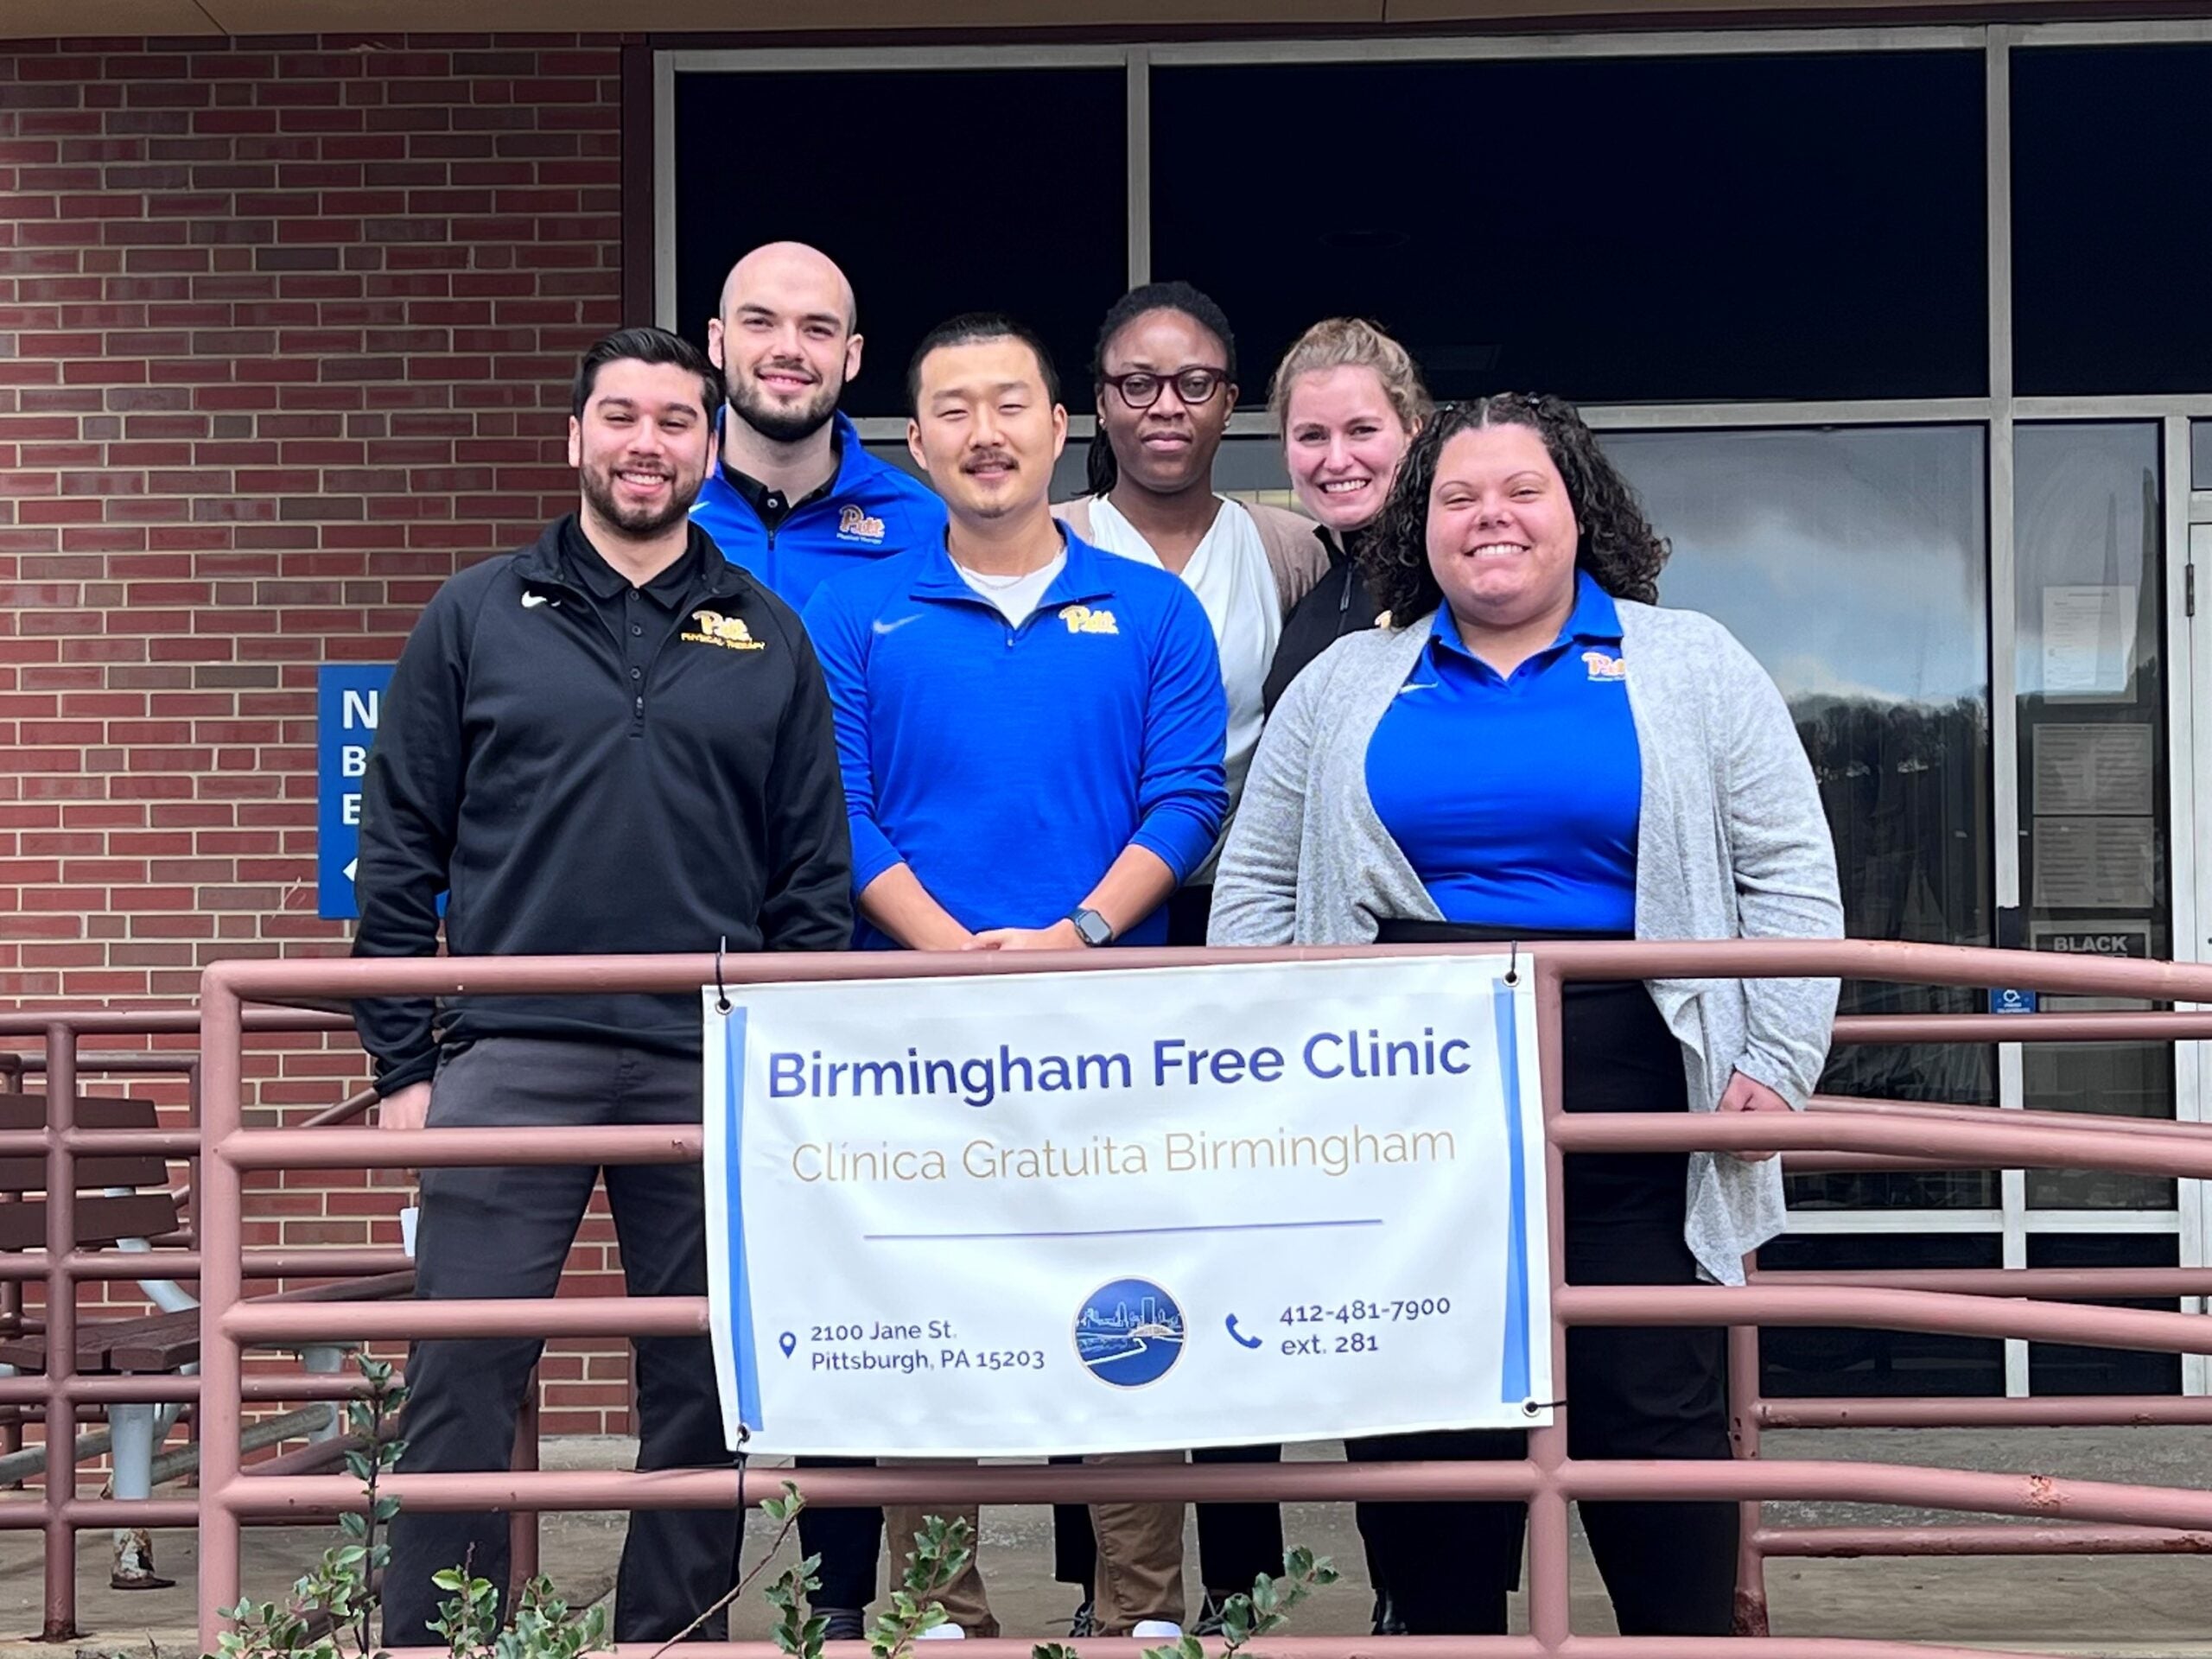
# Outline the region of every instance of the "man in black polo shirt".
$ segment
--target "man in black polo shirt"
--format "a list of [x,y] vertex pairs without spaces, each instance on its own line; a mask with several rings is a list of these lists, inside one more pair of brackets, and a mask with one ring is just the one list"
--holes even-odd
[[[849,846],[826,690],[808,639],[791,610],[725,558],[687,514],[711,459],[719,379],[700,352],[671,334],[640,327],[608,335],[584,356],[575,378],[569,443],[582,500],[528,549],[461,572],[435,594],[410,636],[387,692],[364,785],[357,957],[433,955],[443,892],[448,947],[455,956],[692,952],[843,949],[851,933]],[[625,1125],[700,1121],[702,1020],[694,995],[603,995],[363,1001],[355,1009],[389,1127]],[[418,1296],[550,1297],[598,1173],[592,1166],[426,1170],[417,1248]],[[535,1339],[418,1342],[410,1354],[405,1472],[505,1470]],[[618,1581],[614,1634],[628,1643],[667,1639],[728,1586],[736,1534],[733,1512],[662,1510],[634,1514]],[[607,1167],[605,1176],[630,1295],[696,1295],[706,1292],[701,1171],[682,1165]],[[640,1469],[727,1465],[710,1348],[702,1337],[635,1342]],[[440,1599],[430,1575],[461,1564],[501,1585],[509,1563],[505,1516],[404,1511],[393,1524],[384,1637],[393,1645],[445,1644],[425,1627]]]

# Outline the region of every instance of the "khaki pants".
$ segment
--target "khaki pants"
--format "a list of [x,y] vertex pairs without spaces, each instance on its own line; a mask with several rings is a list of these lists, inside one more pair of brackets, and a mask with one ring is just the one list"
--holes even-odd
[[[1125,1637],[1140,1620],[1163,1620],[1182,1626],[1185,1612],[1182,1561],[1185,1503],[1179,1502],[1093,1503],[1090,1511],[1097,1549],[1095,1612],[1102,1635]],[[1181,1450],[1086,1457],[1086,1464],[1181,1464],[1185,1459]]]
[[[1182,1624],[1185,1609],[1182,1564],[1184,1503],[1100,1503],[1090,1506],[1098,1552],[1096,1611],[1102,1634],[1127,1637],[1138,1621],[1159,1618]],[[997,1637],[1001,1627],[990,1607],[978,1558],[937,1595],[950,1621],[975,1639]],[[971,1506],[935,1504],[886,1507],[884,1518],[894,1583],[903,1577],[908,1555],[928,1514],[967,1520],[974,1536],[980,1536],[978,1510]],[[1181,1451],[1086,1457],[1088,1464],[1182,1462]]]
[[[887,1505],[884,1513],[892,1583],[902,1581],[918,1534],[927,1516],[937,1515],[946,1520],[965,1519],[970,1529],[971,1547],[980,1545],[979,1510],[973,1505]],[[942,1603],[950,1621],[974,1638],[996,1637],[1001,1632],[1000,1624],[990,1609],[977,1554],[951,1583],[937,1592],[934,1599]]]

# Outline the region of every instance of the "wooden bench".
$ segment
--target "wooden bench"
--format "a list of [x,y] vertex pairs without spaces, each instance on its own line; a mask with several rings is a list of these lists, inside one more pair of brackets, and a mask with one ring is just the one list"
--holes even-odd
[[[79,1250],[146,1246],[177,1233],[182,1217],[162,1155],[91,1154],[75,1159],[73,1238]],[[168,1281],[139,1281],[149,1299],[174,1311],[106,1319],[79,1319],[76,1327],[75,1370],[79,1375],[168,1375],[196,1368],[200,1356],[200,1314],[188,1295]],[[107,1407],[108,1432],[79,1442],[77,1461],[109,1453],[116,1497],[150,1497],[155,1456],[181,1408],[119,1402]],[[18,1252],[44,1249],[48,1214],[46,1159],[39,1155],[0,1156],[0,1250]],[[80,1129],[154,1129],[159,1123],[154,1103],[140,1100],[79,1097],[75,1121]],[[168,1587],[154,1572],[150,1539],[143,1529],[118,1529],[112,1585],[117,1590]],[[407,1271],[294,1293],[283,1300],[406,1295],[412,1291],[414,1274]],[[47,1371],[49,1344],[43,1331],[0,1334],[0,1364],[24,1375]],[[46,1124],[46,1100],[42,1095],[0,1094],[0,1129],[37,1129]],[[308,1370],[329,1373],[343,1367],[344,1344],[306,1344],[298,1351]],[[42,1447],[5,1459],[15,1479],[36,1471]],[[148,1253],[146,1266],[157,1273],[162,1257]]]

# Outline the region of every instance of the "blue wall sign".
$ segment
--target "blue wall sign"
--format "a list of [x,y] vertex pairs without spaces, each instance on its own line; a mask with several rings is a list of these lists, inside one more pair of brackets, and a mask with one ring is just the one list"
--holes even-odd
[[2039,995],[2035,990],[2008,988],[1991,989],[1988,993],[1990,1012],[1993,1014],[2035,1014],[2038,1009]]
[[383,695],[393,671],[385,664],[326,664],[318,669],[317,737],[318,915],[325,918],[357,919],[359,910],[354,887],[362,785],[369,750],[376,732]]

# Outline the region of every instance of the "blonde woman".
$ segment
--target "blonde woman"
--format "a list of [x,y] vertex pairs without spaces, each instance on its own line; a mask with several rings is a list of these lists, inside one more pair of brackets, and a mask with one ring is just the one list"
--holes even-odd
[[1301,505],[1315,522],[1314,533],[1326,550],[1330,569],[1287,617],[1263,687],[1262,702],[1269,713],[1298,673],[1339,637],[1373,626],[1376,612],[1351,556],[1383,511],[1400,462],[1430,411],[1430,398],[1416,365],[1404,347],[1373,323],[1352,318],[1331,318],[1312,326],[1287,351],[1271,383],[1269,406],[1282,433],[1286,466]]

